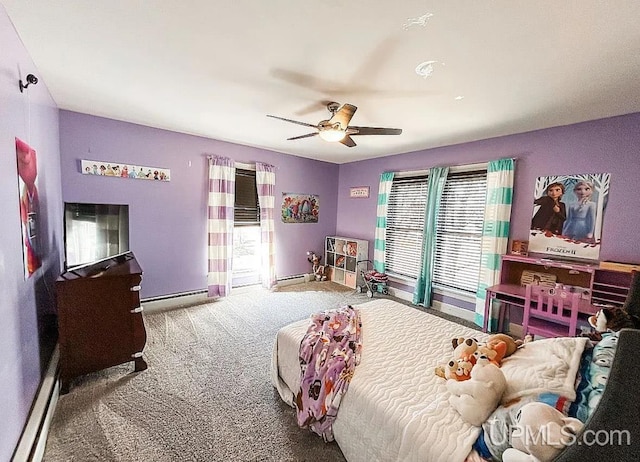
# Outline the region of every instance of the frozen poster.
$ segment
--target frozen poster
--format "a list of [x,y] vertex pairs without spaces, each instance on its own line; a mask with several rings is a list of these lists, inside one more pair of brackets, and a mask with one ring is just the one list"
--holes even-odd
[[572,258],[598,261],[601,243],[603,218],[606,206],[610,184],[610,173],[586,174],[537,177],[534,194],[534,203],[529,248],[529,252],[547,254],[563,258]]

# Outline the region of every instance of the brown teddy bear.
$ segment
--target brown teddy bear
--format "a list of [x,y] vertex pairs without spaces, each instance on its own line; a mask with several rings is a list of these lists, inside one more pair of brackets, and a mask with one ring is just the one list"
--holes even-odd
[[452,345],[454,349],[452,359],[445,365],[440,365],[435,368],[435,374],[440,377],[448,379],[466,380],[470,377],[470,373],[479,356],[485,356],[495,365],[500,366],[503,359],[513,354],[519,346],[524,343],[520,340],[515,340],[507,334],[498,333],[490,335],[486,342],[479,343],[476,339],[472,338],[459,337],[452,339]]

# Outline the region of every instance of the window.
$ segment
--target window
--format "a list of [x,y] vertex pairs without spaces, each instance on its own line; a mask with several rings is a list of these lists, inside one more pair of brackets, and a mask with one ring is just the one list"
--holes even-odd
[[[434,283],[442,287],[472,292],[476,291],[479,277],[481,245],[486,188],[486,170],[473,170],[463,167],[452,167],[449,173],[440,203],[436,234],[434,274],[432,278]],[[414,279],[418,277],[422,261],[421,253],[425,211],[428,191],[428,178],[425,174],[418,176],[399,176],[394,179],[389,198],[386,236],[386,268],[389,273]]]
[[232,286],[236,287],[260,282],[260,267],[261,263],[260,252],[261,237],[260,232],[260,221],[256,181],[256,171],[236,169],[234,218]]
[[434,283],[471,292],[476,292],[479,277],[482,233],[485,203],[486,185],[486,171],[480,172],[450,173],[445,184],[440,205],[437,223],[435,259],[433,279]]
[[254,226],[260,223],[256,181],[256,172],[248,170],[236,169],[234,217],[235,226]]
[[424,219],[428,188],[427,177],[423,175],[417,177],[397,178],[393,181],[388,205],[386,237],[386,271],[416,279],[419,273],[421,262],[422,239],[424,227]]

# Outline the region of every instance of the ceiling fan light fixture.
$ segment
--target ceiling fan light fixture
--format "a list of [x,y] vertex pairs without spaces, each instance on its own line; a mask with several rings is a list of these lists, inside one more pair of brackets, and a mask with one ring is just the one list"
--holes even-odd
[[323,140],[330,142],[337,142],[343,139],[346,135],[346,131],[337,129],[330,129],[326,130],[320,130],[319,135]]

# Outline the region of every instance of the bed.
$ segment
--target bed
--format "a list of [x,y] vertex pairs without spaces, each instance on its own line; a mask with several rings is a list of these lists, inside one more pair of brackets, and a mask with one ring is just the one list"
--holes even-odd
[[[348,462],[371,461],[465,461],[482,429],[465,423],[449,403],[445,381],[434,374],[434,367],[448,359],[452,353],[451,339],[463,336],[484,340],[488,335],[389,299],[379,299],[359,305],[362,323],[362,355],[333,425],[333,435]],[[640,460],[638,420],[640,405],[637,400],[624,400],[631,390],[640,387],[640,374],[632,373],[626,365],[633,345],[640,345],[640,331],[629,330],[621,333],[608,384],[600,403],[588,422],[586,429],[619,428],[624,424],[632,433],[631,445],[602,447],[574,445],[564,451],[557,460],[603,460],[603,449],[610,460]],[[512,398],[537,388],[554,391],[575,400],[576,374],[580,364],[581,346],[587,339],[575,339],[568,349],[565,342],[550,342],[563,351],[535,351],[531,345],[544,343],[536,341],[504,361],[503,369],[510,385],[507,392]],[[307,319],[282,327],[277,334],[272,357],[272,382],[285,402],[293,406],[294,396],[300,386],[299,346],[308,326]],[[531,364],[532,357],[545,357],[546,363]],[[556,358],[557,363],[549,362],[548,358]]]

